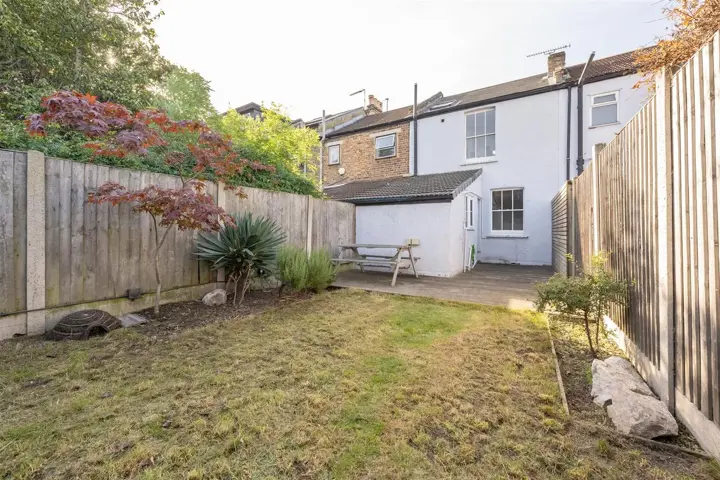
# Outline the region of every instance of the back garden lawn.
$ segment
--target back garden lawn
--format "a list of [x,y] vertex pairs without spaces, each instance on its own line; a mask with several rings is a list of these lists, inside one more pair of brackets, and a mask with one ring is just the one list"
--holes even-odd
[[148,478],[551,478],[713,478],[713,465],[696,457],[655,452],[638,445],[594,434],[568,420],[563,414],[544,317],[534,313],[397,296],[341,291],[315,296],[255,315],[183,330],[172,336],[154,335],[152,330],[123,330],[85,342],[52,343],[29,339],[0,343],[0,478]]

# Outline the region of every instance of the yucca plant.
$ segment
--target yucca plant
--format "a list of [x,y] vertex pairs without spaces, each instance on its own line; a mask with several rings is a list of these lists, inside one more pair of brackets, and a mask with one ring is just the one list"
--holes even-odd
[[286,236],[275,222],[264,217],[254,217],[249,213],[245,215],[233,215],[234,224],[225,224],[217,234],[209,234],[201,233],[198,238],[196,255],[201,259],[210,263],[213,270],[224,268],[229,282],[234,282],[234,293],[233,304],[237,303],[239,289],[239,302],[241,303],[250,284],[250,279],[254,276],[263,277],[276,274],[277,255],[279,247],[285,240]]

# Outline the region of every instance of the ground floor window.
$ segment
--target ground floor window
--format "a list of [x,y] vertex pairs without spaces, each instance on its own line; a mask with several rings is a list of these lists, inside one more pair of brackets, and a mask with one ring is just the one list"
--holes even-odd
[[470,196],[465,196],[465,229],[474,229],[474,215],[475,207],[474,203],[475,201],[474,197]]
[[492,190],[491,194],[492,199],[491,210],[492,221],[491,230],[494,234],[515,234],[522,233],[524,229],[524,221],[523,198],[524,189],[520,188],[506,189]]

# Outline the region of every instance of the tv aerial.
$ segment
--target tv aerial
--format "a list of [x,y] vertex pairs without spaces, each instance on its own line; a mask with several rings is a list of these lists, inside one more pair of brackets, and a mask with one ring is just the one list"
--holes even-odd
[[561,46],[545,50],[527,55],[526,58],[528,58],[541,55],[549,55],[557,51],[560,51],[571,47],[571,45],[569,42],[568,44]]

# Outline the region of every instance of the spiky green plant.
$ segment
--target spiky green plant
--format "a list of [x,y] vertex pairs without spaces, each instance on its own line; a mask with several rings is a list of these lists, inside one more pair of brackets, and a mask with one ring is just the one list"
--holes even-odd
[[240,287],[239,300],[241,304],[250,283],[251,277],[256,276],[264,277],[276,273],[278,249],[285,240],[286,236],[275,222],[264,217],[254,217],[249,213],[245,215],[233,215],[234,224],[225,224],[217,234],[209,234],[201,233],[198,238],[196,255],[201,259],[210,263],[213,270],[224,268],[228,281],[234,283],[234,296],[233,303],[236,303]]

